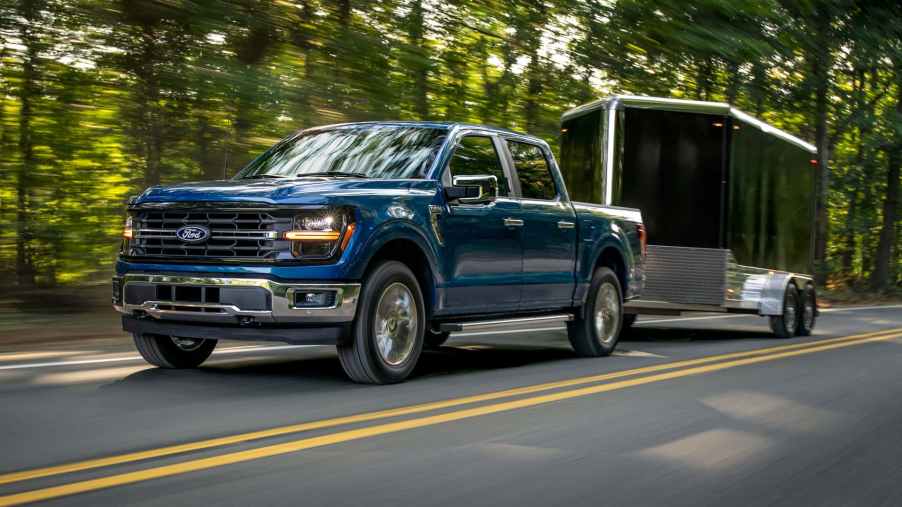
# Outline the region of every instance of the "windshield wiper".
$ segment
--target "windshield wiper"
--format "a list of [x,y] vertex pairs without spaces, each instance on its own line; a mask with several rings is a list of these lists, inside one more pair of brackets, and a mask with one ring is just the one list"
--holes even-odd
[[351,172],[335,171],[329,172],[317,172],[298,174],[297,177],[299,178],[309,176],[329,176],[344,177],[363,178],[367,178],[367,176],[363,174],[355,173]]
[[249,176],[248,176],[242,179],[263,179],[267,178],[272,179],[282,179],[287,178],[287,176],[271,174],[257,174]]

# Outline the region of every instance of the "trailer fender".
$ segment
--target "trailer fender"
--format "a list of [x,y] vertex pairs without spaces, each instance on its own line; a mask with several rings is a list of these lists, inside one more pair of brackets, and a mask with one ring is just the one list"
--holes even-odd
[[784,298],[788,284],[796,280],[796,285],[801,289],[810,278],[792,273],[778,272],[774,272],[767,278],[761,292],[761,296],[759,302],[759,315],[766,316],[778,316],[783,314]]

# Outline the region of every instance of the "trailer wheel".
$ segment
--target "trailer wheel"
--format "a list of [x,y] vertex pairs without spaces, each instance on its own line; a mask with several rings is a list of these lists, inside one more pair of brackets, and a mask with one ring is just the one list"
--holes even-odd
[[210,356],[217,344],[217,340],[210,339],[188,338],[149,334],[133,333],[133,339],[137,349],[142,357],[149,363],[157,367],[171,369],[194,368],[200,365]]
[[795,283],[791,282],[787,285],[784,295],[783,308],[782,315],[770,317],[770,325],[773,332],[778,338],[789,338],[795,335],[798,326],[799,314],[799,294]]
[[363,283],[357,314],[350,338],[338,344],[337,349],[341,364],[345,372],[354,382],[372,384],[387,384],[400,382],[406,379],[415,367],[423,347],[424,328],[426,327],[425,308],[421,291],[415,276],[407,266],[397,261],[385,261],[378,265],[367,274]]
[[801,302],[800,307],[801,309],[797,334],[800,336],[809,336],[813,331],[815,324],[817,312],[816,291],[813,283],[807,282],[801,294]]
[[611,269],[602,266],[595,271],[586,301],[582,307],[578,309],[575,319],[567,323],[568,335],[571,344],[578,355],[584,357],[596,357],[610,355],[614,350],[619,339],[623,317],[623,303],[622,290],[617,277]]

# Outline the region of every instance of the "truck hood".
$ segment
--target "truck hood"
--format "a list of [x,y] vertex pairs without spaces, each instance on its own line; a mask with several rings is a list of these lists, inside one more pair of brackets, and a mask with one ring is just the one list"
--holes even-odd
[[156,202],[258,202],[274,204],[327,204],[346,197],[373,195],[386,196],[397,196],[412,193],[434,193],[437,186],[436,181],[407,179],[399,180],[342,178],[301,178],[293,179],[225,180],[187,183],[164,186],[157,186],[149,188],[136,200],[136,204]]

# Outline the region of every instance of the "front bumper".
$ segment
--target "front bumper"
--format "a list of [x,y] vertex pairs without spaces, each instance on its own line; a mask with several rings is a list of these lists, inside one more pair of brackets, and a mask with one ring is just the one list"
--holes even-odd
[[[347,323],[354,319],[360,290],[359,283],[290,283],[276,282],[270,279],[144,274],[128,274],[113,279],[113,307],[127,316],[142,318],[149,317],[158,321],[177,321],[209,324],[236,325],[270,324],[327,325]],[[327,293],[330,297],[325,305],[313,307],[300,307],[294,299],[297,293]]]

